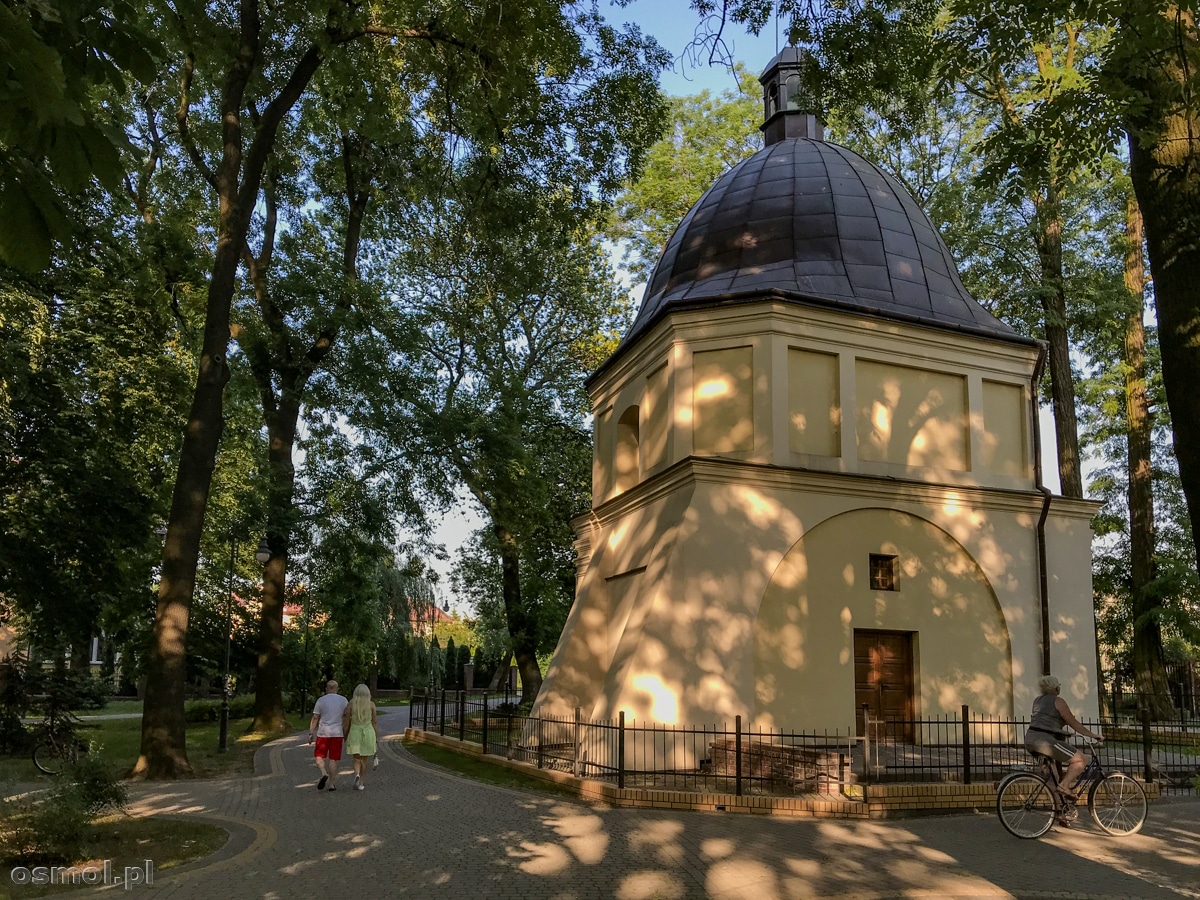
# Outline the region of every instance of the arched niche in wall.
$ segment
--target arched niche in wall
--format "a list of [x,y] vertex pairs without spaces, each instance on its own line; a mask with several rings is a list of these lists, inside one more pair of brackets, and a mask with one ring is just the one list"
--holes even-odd
[[640,439],[639,426],[640,408],[635,405],[627,408],[622,414],[617,424],[616,446],[614,463],[615,479],[615,487],[617,494],[626,491],[638,484],[640,475]]

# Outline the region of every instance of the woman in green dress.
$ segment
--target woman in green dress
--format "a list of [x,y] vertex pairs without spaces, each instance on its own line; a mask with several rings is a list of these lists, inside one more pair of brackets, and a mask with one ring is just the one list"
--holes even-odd
[[353,756],[354,788],[362,791],[365,787],[365,779],[369,760],[377,753],[378,737],[378,722],[376,705],[372,702],[369,686],[361,684],[356,687],[344,713],[343,732],[346,736],[345,751]]

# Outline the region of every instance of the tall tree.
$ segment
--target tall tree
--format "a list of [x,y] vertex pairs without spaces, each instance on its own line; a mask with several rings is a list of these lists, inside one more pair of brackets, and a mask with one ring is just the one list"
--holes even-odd
[[[105,198],[94,192],[86,198],[66,198],[77,238],[62,246],[49,269],[28,277],[0,267],[0,520],[0,591],[22,613],[25,635],[45,651],[70,649],[73,665],[88,665],[91,639],[115,621],[140,615],[158,545],[153,532],[164,511],[166,470],[175,452],[171,435],[177,428],[191,349],[172,312],[151,237],[121,198]],[[188,269],[187,253],[168,262],[179,270]]]
[[[409,369],[375,384],[369,431],[393,435],[388,442],[410,454],[440,460],[445,470],[428,473],[446,488],[462,484],[482,509],[498,564],[500,597],[526,700],[532,702],[542,682],[537,656],[546,643],[542,590],[528,590],[536,571],[524,571],[523,561],[549,554],[547,519],[563,522],[578,511],[569,501],[580,502],[578,454],[573,452],[588,407],[581,383],[614,345],[629,305],[612,276],[603,244],[594,229],[595,210],[586,194],[512,176],[504,190],[497,188],[481,205],[470,191],[425,206],[420,216],[407,216],[408,230],[395,232],[406,254],[400,266],[410,277],[397,287],[398,304],[388,338],[400,332],[411,356]],[[355,347],[360,356],[394,352],[386,345]],[[554,538],[569,546],[560,527]],[[471,203],[471,215],[464,214],[463,202]]]
[[1125,230],[1127,243],[1123,280],[1129,298],[1124,322],[1125,413],[1127,424],[1131,582],[1133,621],[1133,661],[1137,687],[1155,718],[1166,719],[1172,711],[1163,658],[1162,636],[1157,614],[1160,606],[1156,583],[1152,455],[1152,435],[1153,421],[1148,400],[1145,328],[1143,323],[1146,285],[1142,215],[1131,191],[1126,198]]
[[667,240],[701,194],[727,170],[763,147],[759,129],[762,119],[761,89],[755,76],[738,65],[734,70],[738,86],[714,96],[707,90],[694,95],[669,99],[667,133],[649,149],[643,173],[618,197],[611,231],[613,238],[625,242],[625,262],[630,272],[642,280],[647,280]]
[[[1200,145],[1200,47],[1193,5],[1159,0],[1111,4],[1095,4],[1097,13],[1114,15],[1117,37],[1097,83],[1123,114],[1129,137],[1131,178],[1142,215],[1152,273],[1166,394],[1174,429],[1174,446],[1195,541],[1200,541],[1200,405],[1195,386],[1200,378]],[[1200,542],[1194,544],[1200,560]]]
[[[176,114],[178,147],[210,189],[215,203],[212,261],[200,362],[176,480],[164,554],[152,649],[147,664],[148,686],[143,723],[142,751],[135,772],[142,777],[171,778],[189,771],[184,744],[183,686],[188,610],[194,588],[200,535],[211,484],[212,465],[221,439],[221,400],[230,373],[226,358],[238,272],[250,244],[261,246],[261,233],[251,242],[265,178],[279,139],[293,121],[296,106],[326,62],[354,42],[371,39],[391,62],[395,89],[443,103],[423,121],[465,156],[519,141],[525,149],[545,148],[545,124],[554,115],[570,123],[572,109],[608,109],[642,93],[642,85],[657,73],[656,49],[634,29],[619,31],[604,24],[592,9],[540,1],[514,7],[494,1],[474,6],[400,0],[376,6],[337,0],[267,7],[256,0],[217,4],[195,0],[177,3],[164,21],[164,42],[176,62],[180,88]],[[645,129],[644,116],[606,119],[598,127],[573,134],[579,153],[592,159],[620,152],[628,136]]]
[[70,202],[84,195],[93,178],[118,193],[124,171],[120,151],[126,147],[114,104],[103,102],[112,90],[122,94],[130,74],[144,82],[153,81],[155,58],[161,50],[138,26],[138,7],[128,0],[94,3],[87,0],[42,0],[0,3],[0,179],[0,262],[31,273],[49,266],[54,242],[69,239],[77,221]]

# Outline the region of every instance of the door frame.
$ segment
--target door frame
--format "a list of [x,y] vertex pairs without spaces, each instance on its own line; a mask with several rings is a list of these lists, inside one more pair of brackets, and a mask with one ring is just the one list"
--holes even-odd
[[[852,633],[852,658],[855,669],[859,661],[855,646],[859,635],[868,636],[884,635],[903,638],[907,647],[908,666],[905,672],[904,694],[906,707],[903,726],[890,725],[885,727],[881,736],[909,743],[915,743],[916,696],[917,632],[907,630],[872,628],[853,628]],[[858,680],[855,675],[854,687],[855,719],[856,735],[862,738],[865,728],[859,696]]]

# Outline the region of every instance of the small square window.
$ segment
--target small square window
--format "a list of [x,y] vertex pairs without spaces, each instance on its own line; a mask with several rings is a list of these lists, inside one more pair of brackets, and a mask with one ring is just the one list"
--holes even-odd
[[896,578],[896,565],[897,557],[893,555],[869,554],[870,585],[872,590],[894,591],[898,590]]

